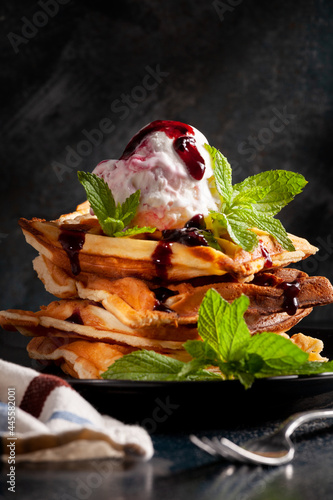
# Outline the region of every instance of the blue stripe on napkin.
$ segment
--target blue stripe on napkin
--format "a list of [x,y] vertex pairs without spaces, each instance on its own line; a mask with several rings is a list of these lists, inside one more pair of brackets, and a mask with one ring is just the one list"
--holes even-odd
[[55,419],[60,419],[79,424],[87,424],[94,425],[92,424],[94,423],[89,420],[79,416],[71,412],[67,411],[56,411],[49,417],[48,421]]

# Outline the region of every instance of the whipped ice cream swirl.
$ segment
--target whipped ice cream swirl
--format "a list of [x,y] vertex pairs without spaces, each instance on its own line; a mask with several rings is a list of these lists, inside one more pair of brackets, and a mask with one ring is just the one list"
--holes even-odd
[[138,132],[128,144],[119,160],[105,160],[98,164],[93,173],[104,179],[109,186],[117,203],[121,203],[131,194],[140,188],[141,194],[139,209],[136,216],[131,223],[140,226],[152,226],[162,230],[182,227],[187,220],[199,213],[207,215],[210,209],[216,211],[218,200],[213,195],[209,188],[208,179],[213,176],[212,159],[203,145],[208,142],[204,135],[193,127],[179,122],[163,120],[158,120],[149,124]]

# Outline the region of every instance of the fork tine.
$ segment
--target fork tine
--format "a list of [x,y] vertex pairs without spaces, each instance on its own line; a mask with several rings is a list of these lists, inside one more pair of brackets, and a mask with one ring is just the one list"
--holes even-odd
[[222,438],[220,444],[221,448],[225,449],[232,456],[239,462],[259,464],[264,465],[270,465],[274,466],[281,465],[285,464],[291,461],[293,457],[293,450],[289,450],[287,454],[282,457],[269,456],[251,451],[239,446],[226,438]]
[[218,439],[215,437],[212,439],[208,439],[207,437],[203,437],[202,439],[203,443],[212,448],[215,452],[215,454],[222,456],[224,456],[219,447]]
[[191,435],[190,440],[201,449],[213,456],[220,456],[228,460],[235,462],[269,465],[281,465],[287,463],[292,459],[292,455],[290,453],[281,459],[260,455],[240,447],[226,438],[221,438],[221,441],[216,437],[209,439],[205,436],[200,439],[196,435]]
[[245,463],[253,463],[257,464],[261,462],[258,461],[258,457],[254,454],[249,455],[248,452],[246,458],[243,454],[245,450],[226,438],[221,438],[220,442],[219,440],[220,449],[223,449],[224,453],[230,457],[235,461]]
[[239,453],[235,452],[232,447],[226,446],[225,447],[223,442],[227,442],[233,444],[232,442],[225,438],[223,438],[220,440],[216,437],[214,437],[212,441],[212,445],[214,445],[214,449],[222,456],[232,461],[242,462],[243,461],[241,457],[240,458]]
[[189,437],[192,443],[199,447],[199,448],[213,456],[219,456],[223,458],[234,460],[236,458],[231,452],[230,454],[224,450],[221,450],[217,438],[211,440],[206,437],[205,436],[201,439],[194,435],[190,435]]
[[208,438],[199,439],[198,437],[194,435],[190,435],[189,437],[192,443],[194,444],[203,450],[212,455],[215,456],[218,454],[210,445],[205,442],[204,443],[204,439],[208,440],[206,439]]

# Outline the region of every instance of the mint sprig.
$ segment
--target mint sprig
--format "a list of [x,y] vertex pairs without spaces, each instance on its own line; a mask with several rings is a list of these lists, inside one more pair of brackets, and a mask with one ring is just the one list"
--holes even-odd
[[294,251],[295,248],[286,231],[280,221],[274,218],[284,206],[288,204],[296,195],[300,193],[307,182],[304,177],[300,174],[283,170],[275,170],[263,172],[247,178],[238,184],[232,185],[232,171],[229,163],[220,151],[213,147],[205,144],[205,147],[212,157],[213,163],[215,183],[221,202],[220,212],[211,211],[210,216],[212,221],[212,225],[217,237],[222,230],[226,230],[233,241],[247,251],[252,251],[254,247],[258,245],[258,236],[251,229],[256,228],[267,232],[275,238],[287,251]]
[[[179,375],[186,363],[155,352],[156,351],[138,350],[124,356],[124,357],[117,360],[109,367],[107,371],[102,374],[102,377],[106,379],[122,380],[151,381],[164,381],[162,380],[174,381],[180,379]],[[189,380],[203,380],[221,378],[199,367],[193,374],[189,374],[186,378]]]
[[[327,362],[308,362],[308,355],[290,340],[271,332],[266,332],[252,336],[249,331],[244,319],[244,314],[249,304],[249,298],[243,295],[236,299],[231,304],[221,297],[216,290],[210,289],[206,294],[199,309],[198,331],[202,340],[189,340],[183,346],[193,359],[187,363],[150,351],[142,350],[136,351],[116,361],[101,377],[108,379],[157,380],[197,380],[238,379],[246,388],[250,388],[256,378],[286,375],[308,375],[327,372],[333,372],[333,361]],[[213,365],[220,370],[220,375],[206,370]]]
[[138,226],[127,228],[128,224],[131,222],[135,215],[140,201],[140,189],[132,194],[121,204],[116,204],[112,193],[106,182],[95,174],[88,172],[78,171],[78,178],[86,192],[87,198],[94,212],[98,219],[103,231],[106,235],[115,237],[132,236],[137,234],[149,232],[150,233],[154,232],[157,228],[147,227],[138,227]]

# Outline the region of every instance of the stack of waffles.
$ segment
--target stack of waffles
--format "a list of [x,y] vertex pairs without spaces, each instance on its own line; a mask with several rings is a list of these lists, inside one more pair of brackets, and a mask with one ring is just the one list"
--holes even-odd
[[[65,215],[54,221],[20,219],[20,224],[26,239],[39,253],[33,263],[34,268],[48,291],[58,299],[36,312],[14,310],[0,311],[0,323],[5,329],[14,330],[32,338],[27,347],[30,357],[39,360],[51,360],[60,365],[64,372],[76,378],[98,378],[115,360],[137,349],[149,349],[182,360],[190,358],[182,346],[187,339],[199,339],[197,327],[198,309],[207,289],[214,288],[224,298],[231,302],[242,294],[249,296],[250,304],[245,319],[252,335],[267,331],[287,336],[286,332],[311,312],[313,307],[333,302],[333,290],[329,281],[322,277],[308,277],[305,273],[287,266],[315,253],[317,249],[303,239],[289,234],[296,251],[286,251],[267,233],[257,231],[260,243],[250,254],[227,239],[219,239],[221,251],[208,246],[188,246],[180,241],[166,241],[160,231],[129,237],[117,238],[105,236],[96,217],[91,214],[87,201],[73,213]],[[322,342],[299,333],[290,339],[310,354],[310,359],[321,359]]]

